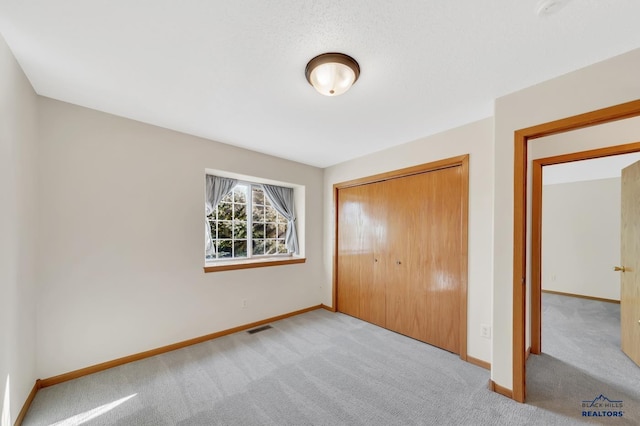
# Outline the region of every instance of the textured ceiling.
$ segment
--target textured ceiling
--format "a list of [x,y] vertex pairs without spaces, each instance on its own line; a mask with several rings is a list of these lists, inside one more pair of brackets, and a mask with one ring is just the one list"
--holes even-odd
[[[342,1],[332,0],[227,1],[209,0],[0,0],[0,30],[38,94],[167,128],[317,166],[324,167],[492,115],[494,98],[640,47],[640,0],[572,0],[554,14],[540,17],[534,13],[539,0],[407,0],[403,1],[363,0]],[[358,82],[344,96],[329,98],[320,95],[305,81],[304,68],[309,59],[326,51],[340,51],[355,57],[363,70]]]

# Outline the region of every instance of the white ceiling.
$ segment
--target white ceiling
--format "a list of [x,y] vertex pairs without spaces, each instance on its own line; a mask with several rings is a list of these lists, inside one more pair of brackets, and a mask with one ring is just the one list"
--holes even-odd
[[[277,1],[161,0],[0,0],[0,30],[38,94],[167,128],[317,166],[324,167],[493,115],[494,98],[640,47],[640,0],[572,0],[551,16],[535,15],[538,0],[402,0],[281,0]],[[361,65],[360,79],[347,94],[332,99],[317,94],[305,80],[304,67],[310,58],[330,50],[351,54]]]
[[560,164],[545,166],[543,168],[543,185],[566,183],[620,177],[622,169],[640,160],[640,152],[633,153],[592,159]]

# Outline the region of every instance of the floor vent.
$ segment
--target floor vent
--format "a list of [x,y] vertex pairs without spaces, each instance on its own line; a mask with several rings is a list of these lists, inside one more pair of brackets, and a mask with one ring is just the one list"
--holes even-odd
[[266,330],[273,328],[269,325],[265,325],[254,329],[248,330],[247,333],[252,334],[253,334]]

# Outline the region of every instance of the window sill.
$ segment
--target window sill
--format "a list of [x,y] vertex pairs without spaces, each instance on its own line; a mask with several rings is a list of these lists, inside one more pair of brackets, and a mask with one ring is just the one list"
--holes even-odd
[[206,273],[255,268],[305,263],[307,258],[295,257],[287,257],[285,258],[279,257],[267,259],[259,259],[241,260],[218,262],[214,264],[209,264],[204,267],[204,272]]

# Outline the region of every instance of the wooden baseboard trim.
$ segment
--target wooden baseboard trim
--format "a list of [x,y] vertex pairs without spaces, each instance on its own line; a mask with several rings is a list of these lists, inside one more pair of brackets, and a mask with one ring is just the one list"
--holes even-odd
[[492,391],[502,395],[508,398],[513,399],[513,391],[497,384],[492,380],[489,380],[489,389]]
[[543,288],[540,292],[545,293],[560,295],[564,296],[580,298],[590,300],[605,302],[611,303],[620,304],[620,300],[601,298],[595,297],[577,294],[561,292],[549,290],[545,290]]
[[321,308],[335,313],[337,310],[335,308],[322,304],[321,303]]
[[488,370],[491,370],[491,364],[488,362],[475,358],[471,356],[467,355],[467,357],[466,361],[474,365],[484,368]]
[[24,404],[15,421],[14,426],[20,426],[22,423],[30,406],[32,403],[38,391],[41,387],[41,381],[39,378],[35,383]]
[[48,378],[40,380],[40,389],[51,386],[111,368],[150,357],[182,348],[252,328],[322,308],[322,304],[311,307],[247,324],[191,339],[150,350],[98,364],[66,373]]

